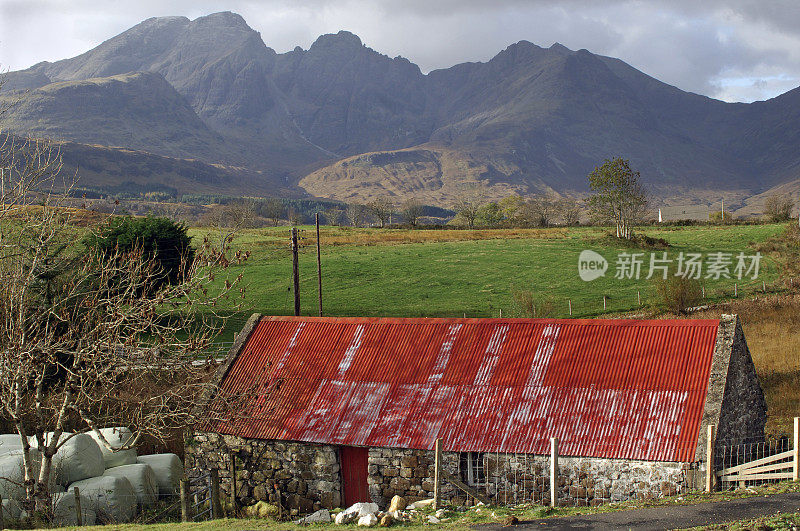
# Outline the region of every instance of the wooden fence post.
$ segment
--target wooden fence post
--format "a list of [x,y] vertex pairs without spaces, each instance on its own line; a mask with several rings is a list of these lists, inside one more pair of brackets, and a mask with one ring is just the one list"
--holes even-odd
[[211,478],[211,506],[212,518],[222,518],[222,513],[219,484],[219,474],[217,469],[213,468],[210,472]]
[[795,417],[794,420],[793,447],[793,481],[800,481],[800,417]]
[[80,496],[79,487],[75,486],[73,490],[75,502],[76,518],[76,526],[83,526],[82,517],[82,512]]
[[715,427],[713,424],[709,424],[707,430],[706,466],[706,492],[711,493],[714,489],[716,481],[714,457],[714,441]]
[[441,503],[441,471],[442,463],[441,438],[437,438],[435,442],[435,460],[434,483],[434,510],[439,510]]
[[550,497],[551,507],[556,507],[558,503],[558,438],[550,438],[551,446],[550,481]]
[[231,504],[233,508],[235,514],[238,508],[236,495],[237,491],[236,466],[235,461],[235,454],[232,450],[230,453],[229,451],[230,463],[231,491]]
[[180,481],[180,489],[181,511],[181,518],[182,522],[188,522],[190,518],[189,517],[189,495],[188,482],[186,478],[182,478]]

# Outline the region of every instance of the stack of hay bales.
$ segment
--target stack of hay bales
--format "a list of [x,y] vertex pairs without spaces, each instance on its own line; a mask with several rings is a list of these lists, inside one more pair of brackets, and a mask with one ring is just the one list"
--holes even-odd
[[[64,526],[76,525],[77,521],[77,507],[74,488],[79,490],[83,525],[106,522],[126,523],[132,521],[140,509],[152,507],[160,496],[169,496],[177,494],[180,479],[183,475],[183,464],[176,454],[164,454],[138,457],[136,449],[114,450],[108,448],[94,432],[87,434],[63,434],[64,439],[69,437],[53,458],[53,480],[54,524]],[[20,509],[20,502],[26,497],[23,485],[24,475],[21,438],[15,434],[0,435],[0,493],[3,499],[3,516],[12,519],[24,518],[25,512]],[[127,428],[107,428],[99,430],[112,448],[120,448],[129,444],[133,435]],[[41,461],[37,440],[29,440],[37,474]],[[53,433],[48,433],[45,438],[48,444]]]

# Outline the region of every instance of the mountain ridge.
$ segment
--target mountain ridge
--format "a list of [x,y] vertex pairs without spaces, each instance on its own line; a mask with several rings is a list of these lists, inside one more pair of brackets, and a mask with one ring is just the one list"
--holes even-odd
[[[277,54],[240,15],[225,11],[190,20],[185,17],[152,17],[74,58],[38,65],[5,75],[5,89],[35,99],[57,91],[54,84],[130,76],[116,94],[101,94],[95,107],[129,109],[130,146],[165,156],[250,168],[270,188],[361,202],[383,194],[401,199],[414,196],[440,203],[451,202],[465,182],[484,181],[490,195],[549,193],[580,195],[586,191],[586,174],[606,157],[621,156],[630,159],[659,200],[703,200],[716,194],[739,199],[800,179],[800,88],[762,103],[732,104],[680,90],[639,71],[622,60],[581,50],[574,51],[556,42],[546,49],[526,40],[514,42],[486,62],[468,62],[424,73],[409,59],[384,55],[365,45],[359,36],[345,30],[320,36],[308,47]],[[82,109],[87,116],[65,116],[51,110],[69,101],[66,91],[50,105],[0,119],[0,126],[17,134],[50,134],[60,139],[97,144],[125,144],[118,127],[96,127],[91,139],[82,123],[115,123],[93,107]],[[134,88],[135,71],[159,75],[187,105],[185,110],[175,96],[146,97],[147,90]],[[162,121],[143,132],[158,114],[159,99],[170,102],[175,112],[160,111]],[[60,127],[42,128],[49,114],[61,117]],[[125,102],[114,100],[130,93]]]

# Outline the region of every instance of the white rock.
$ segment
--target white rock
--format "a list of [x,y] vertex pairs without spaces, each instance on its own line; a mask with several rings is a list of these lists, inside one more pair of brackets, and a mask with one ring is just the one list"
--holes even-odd
[[372,527],[377,524],[378,520],[375,514],[370,513],[360,517],[357,522],[357,526],[366,527]]
[[438,524],[442,521],[440,519],[435,516],[431,515],[428,518],[428,523],[434,524]]
[[444,517],[446,513],[446,510],[444,509],[440,509],[435,512],[435,517],[440,519]]
[[374,515],[379,509],[376,503],[368,502],[360,502],[355,504],[354,504],[345,510],[344,513],[356,513],[359,518],[370,514]]
[[358,512],[349,513],[341,512],[336,515],[335,519],[335,523],[341,525],[350,523],[354,521],[358,518]]
[[424,508],[434,503],[434,499],[432,498],[428,499],[419,500],[406,507],[408,509],[419,509]]
[[307,524],[314,523],[328,523],[332,521],[329,511],[326,509],[321,509],[299,520],[298,523],[303,523]]

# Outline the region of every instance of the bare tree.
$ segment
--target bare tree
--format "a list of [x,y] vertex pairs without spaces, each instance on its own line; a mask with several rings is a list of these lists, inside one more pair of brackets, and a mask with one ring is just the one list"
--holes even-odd
[[764,209],[764,213],[771,221],[778,222],[788,221],[791,218],[794,207],[794,202],[788,194],[783,196],[776,194],[770,196],[765,200]]
[[[228,403],[208,380],[209,367],[189,362],[202,356],[225,317],[219,309],[223,304],[235,308],[236,303],[225,298],[245,296],[240,276],[226,278],[225,266],[246,258],[205,242],[198,248],[194,260],[174,283],[153,284],[161,275],[152,261],[144,259],[141,251],[108,255],[75,242],[76,210],[62,207],[64,195],[55,193],[72,185],[62,180],[60,153],[45,142],[2,137],[0,148],[0,232],[0,414],[13,425],[20,438],[27,510],[40,510],[49,507],[54,455],[78,433],[92,431],[109,450],[111,446],[98,429],[107,426],[127,426],[136,434],[120,450],[135,446],[145,434],[163,440],[199,422],[232,419]],[[221,398],[202,412],[196,408],[199,398],[215,392]],[[40,451],[40,457],[30,448],[33,440]]]
[[463,186],[461,191],[457,195],[454,204],[454,208],[459,216],[464,218],[469,229],[473,229],[481,207],[486,201],[486,193],[485,186],[479,182],[469,183]]
[[347,206],[345,213],[348,221],[353,227],[360,227],[364,223],[367,212],[367,207],[364,205],[356,203],[352,203]]
[[343,210],[338,207],[330,207],[325,210],[324,215],[326,220],[329,225],[336,226],[340,225],[343,215]]
[[558,209],[561,215],[561,219],[564,225],[569,226],[574,226],[579,224],[582,211],[579,203],[573,199],[565,198],[558,202]]
[[395,210],[395,207],[392,201],[385,197],[379,197],[367,204],[367,206],[375,218],[379,220],[380,226],[383,229]]
[[291,225],[295,226],[302,224],[303,217],[300,211],[293,207],[289,207],[287,210],[287,217]]
[[640,182],[640,174],[632,169],[628,161],[618,157],[613,159],[607,159],[588,176],[590,187],[594,194],[587,200],[594,218],[599,221],[610,221],[614,223],[616,228],[617,238],[632,239],[632,226],[643,218],[648,201],[645,190]]
[[202,223],[213,229],[217,234],[217,249],[221,251],[232,242],[235,234],[243,229],[255,227],[256,211],[255,203],[252,200],[242,199],[229,202],[227,204],[215,205],[203,216]]
[[259,209],[259,213],[273,222],[273,226],[277,226],[279,222],[286,214],[286,207],[283,202],[276,198],[268,198],[262,202]]
[[401,208],[401,214],[406,223],[414,227],[417,225],[419,219],[423,214],[423,206],[421,202],[415,198],[410,198],[404,202]]
[[539,227],[547,227],[552,225],[558,211],[556,199],[550,196],[544,195],[539,195],[527,201],[523,209],[525,213],[525,217],[529,224]]

